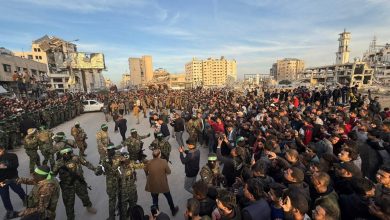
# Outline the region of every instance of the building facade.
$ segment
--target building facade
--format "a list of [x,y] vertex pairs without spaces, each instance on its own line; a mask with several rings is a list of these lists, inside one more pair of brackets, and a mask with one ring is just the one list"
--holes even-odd
[[209,58],[205,60],[199,60],[193,57],[192,61],[188,62],[185,66],[186,81],[187,81],[190,87],[196,87],[200,86],[207,87],[219,87],[232,85],[236,81],[237,77],[237,64],[235,60],[226,60],[223,56],[219,59]]
[[32,46],[31,51],[25,52],[15,52],[15,55],[25,59],[37,61],[43,63],[47,66],[47,70],[51,86],[51,89],[63,92],[69,91],[79,91],[90,92],[99,89],[104,88],[104,79],[102,73],[105,68],[104,54],[100,53],[94,53],[78,52],[76,44],[66,41],[54,36],[46,35],[32,42]]
[[[17,83],[15,79],[14,81],[13,75],[15,71],[21,76],[23,76],[23,81],[29,84],[34,83],[41,85],[39,86],[44,86],[48,83],[47,66],[43,63],[32,60],[26,59],[16,56],[10,52],[0,52],[0,84],[4,86],[6,89],[10,90],[17,91]],[[25,76],[28,76],[27,80]]]
[[105,79],[105,87],[108,89],[114,85],[114,83],[110,80],[112,79],[106,78]]
[[374,69],[374,82],[376,85],[389,86],[390,84],[390,46],[389,42],[384,45],[378,45],[376,41],[377,41],[375,36],[373,40],[370,44],[369,50],[364,53],[363,58],[362,60],[368,63],[369,66],[373,69]]
[[360,87],[369,86],[373,84],[374,78],[374,69],[370,65],[368,61],[370,56],[368,54],[365,61],[361,61],[357,59],[354,60],[354,62],[349,62],[349,50],[348,45],[352,35],[344,30],[344,32],[340,34],[339,41],[339,52],[336,53],[336,64],[317,67],[307,68],[303,73],[299,74],[298,81],[302,82],[307,81],[313,85],[332,86],[341,85],[354,86],[356,85]]
[[277,60],[277,62],[273,64],[271,69],[270,70],[270,75],[273,76],[275,80],[280,81],[285,80],[292,81],[296,80],[298,74],[304,71],[305,65],[304,61],[299,59],[293,58],[286,58],[281,60]]
[[131,75],[128,73],[124,73],[126,74],[122,74],[122,77],[120,83],[121,88],[126,89],[124,88],[128,89],[131,85],[132,87],[131,80]]
[[150,81],[153,79],[153,71],[152,56],[146,55],[139,58],[129,58],[128,60],[129,64],[129,68],[131,77],[131,81],[133,85],[139,87],[144,86]]

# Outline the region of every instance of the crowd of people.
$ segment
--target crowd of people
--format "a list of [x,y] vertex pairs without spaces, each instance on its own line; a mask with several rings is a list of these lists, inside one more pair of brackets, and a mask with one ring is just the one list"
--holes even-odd
[[[33,175],[34,181],[21,178],[11,181],[9,176],[0,175],[3,188],[8,186],[20,193],[20,182],[37,184],[36,197],[41,193],[46,195],[44,203],[37,199],[34,210],[28,208],[19,216],[43,215],[42,210],[51,208],[47,219],[55,219],[55,207],[49,201],[55,202],[61,188],[68,219],[74,219],[74,198],[77,194],[90,212],[94,213],[81,167],[86,166],[98,175],[106,175],[107,193],[109,197],[109,219],[115,219],[117,205],[121,219],[144,219],[142,207],[138,206],[134,174],[136,169],[144,169],[147,181],[145,190],[151,193],[153,204],[150,219],[169,219],[168,215],[159,209],[158,196],[161,192],[167,199],[173,217],[179,212],[171,196],[167,176],[171,173],[170,166],[182,166],[169,160],[173,148],[168,140],[172,136],[176,140],[181,162],[185,168],[184,189],[193,195],[187,202],[184,219],[244,219],[314,219],[318,220],[357,219],[390,219],[390,108],[382,108],[379,97],[373,97],[370,91],[365,95],[360,94],[357,87],[344,87],[332,89],[309,89],[305,87],[284,90],[248,89],[242,92],[224,89],[199,89],[175,91],[140,90],[120,93],[100,94],[89,94],[88,97],[104,102],[104,113],[112,116],[123,137],[122,145],[114,146],[107,132],[108,126],[104,123],[96,136],[97,146],[101,161],[99,166],[94,166],[84,159],[84,150],[77,157],[73,152],[73,148],[86,149],[85,137],[79,123],[74,133],[75,143],[67,139],[62,131],[55,135],[52,154],[42,166],[34,154],[42,144],[37,140],[39,132],[33,127],[27,130],[25,141],[26,152],[30,158],[30,171]],[[152,151],[152,158],[145,158],[142,140],[149,135],[139,135],[133,128],[127,138],[123,115],[132,112],[139,122],[139,116],[149,117],[150,126],[154,128],[155,139],[149,147]],[[207,164],[200,166],[200,148],[208,148]],[[0,173],[9,166],[1,161],[5,154],[0,150]],[[82,94],[65,98],[58,100],[80,100],[86,96]],[[53,154],[57,154],[57,161],[47,166]],[[61,181],[59,185],[51,176],[58,174]],[[189,133],[189,139],[183,140],[184,132]],[[3,201],[4,191],[0,188]],[[26,196],[19,193],[21,200]],[[10,211],[9,218],[15,214]],[[43,126],[48,124],[43,119]]]

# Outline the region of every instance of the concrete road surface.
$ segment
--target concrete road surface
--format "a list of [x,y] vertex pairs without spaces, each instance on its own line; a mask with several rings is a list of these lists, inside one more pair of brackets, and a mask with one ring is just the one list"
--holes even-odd
[[[89,214],[83,206],[80,199],[76,196],[75,207],[75,211],[76,219],[81,219],[85,220],[90,219],[105,220],[108,216],[108,198],[106,190],[105,176],[95,176],[93,172],[84,167],[84,174],[86,181],[92,188],[89,195],[93,205],[98,211],[95,215]],[[99,161],[95,134],[100,128],[101,124],[105,123],[104,114],[100,112],[86,113],[72,120],[58,126],[52,129],[54,133],[61,131],[65,132],[67,138],[72,138],[69,131],[76,121],[79,121],[81,126],[86,132],[88,136],[87,142],[88,146],[86,152],[87,156],[86,159],[96,166]],[[169,176],[168,180],[175,205],[179,205],[179,213],[170,219],[184,219],[183,214],[185,210],[186,200],[193,195],[184,190],[184,167],[180,161],[178,149],[178,145],[175,139],[171,136],[169,140],[172,146],[172,150],[170,158],[172,162],[170,165],[172,172]],[[138,204],[144,208],[145,214],[150,214],[150,207],[152,204],[152,199],[149,192],[145,192],[146,177],[143,170],[137,170],[137,177]],[[142,118],[141,123],[137,125],[133,115],[126,115],[128,129],[126,135],[130,136],[130,129],[135,127],[140,135],[153,133],[153,129],[150,127],[148,118]],[[28,164],[28,158],[23,148],[13,151],[17,154],[19,159],[19,176],[24,177],[29,177]],[[109,126],[109,134],[112,141],[116,144],[120,144],[121,140],[120,134],[114,132],[114,121],[107,122]],[[23,210],[22,202],[14,192],[10,190],[11,199],[15,210]],[[57,208],[57,219],[62,220],[67,218],[61,196],[59,200]],[[160,193],[159,200],[159,205],[161,210],[171,216],[171,213],[167,202],[164,196]],[[148,147],[154,138],[152,136],[144,140],[144,147],[149,160],[151,157],[151,152]],[[201,148],[201,168],[207,161],[208,149]],[[5,215],[5,208],[0,204],[0,219]],[[27,187],[28,192],[32,189],[32,185]],[[187,132],[184,136],[185,141],[188,137]],[[172,135],[173,129],[169,125]],[[75,154],[78,154],[78,150],[75,150]],[[21,185],[24,189],[26,185]]]

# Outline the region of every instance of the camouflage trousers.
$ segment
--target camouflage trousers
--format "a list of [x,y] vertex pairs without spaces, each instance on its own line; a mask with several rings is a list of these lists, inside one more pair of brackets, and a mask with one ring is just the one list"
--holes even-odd
[[[113,219],[115,215],[115,211],[118,206],[118,208],[119,212],[121,209],[122,213],[118,213],[121,215],[120,219],[127,219],[127,212],[128,210],[136,205],[138,198],[137,192],[135,183],[130,186],[128,184],[126,185],[121,185],[122,187],[121,189],[119,185],[120,183],[118,177],[107,177],[106,180],[106,185],[107,189],[106,189],[109,199],[109,217]],[[121,198],[119,198],[119,193],[121,196]],[[119,205],[120,201],[121,199],[121,205],[120,203]]]
[[88,190],[87,185],[86,183],[82,183],[78,180],[74,180],[73,185],[68,182],[61,181],[60,183],[62,194],[62,196],[66,212],[67,218],[69,220],[74,220],[75,218],[74,208],[75,198],[75,194],[79,197],[82,202],[84,207],[89,207],[93,206],[88,195]]
[[98,152],[100,156],[100,160],[102,160],[106,157],[106,153],[107,154],[105,149],[102,147],[98,146]]
[[87,143],[84,141],[76,141],[75,144],[78,148],[79,150],[79,156],[84,156],[85,151],[87,147]]
[[37,154],[37,150],[27,150],[26,148],[26,153],[28,156],[30,160],[29,163],[29,167],[30,173],[34,173],[35,166],[40,166],[41,162],[40,164],[40,158],[38,152]]
[[113,177],[107,176],[106,179],[106,190],[108,195],[109,201],[109,217],[111,218],[115,216],[115,212],[116,208],[118,191],[119,180],[117,177]]
[[45,149],[48,147],[44,148],[46,147],[40,147],[42,155],[43,155],[44,159],[42,163],[42,165],[47,165],[49,161],[49,163],[52,170],[55,164],[54,153],[53,155],[52,150],[48,149]]

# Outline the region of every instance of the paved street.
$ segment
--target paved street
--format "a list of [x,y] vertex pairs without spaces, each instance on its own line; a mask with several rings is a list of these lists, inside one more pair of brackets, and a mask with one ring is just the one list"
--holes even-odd
[[[108,216],[108,198],[106,192],[105,176],[95,176],[93,172],[84,167],[84,175],[88,184],[93,188],[89,193],[93,205],[99,212],[95,215],[89,214],[83,206],[80,200],[76,197],[75,205],[76,219],[106,219]],[[103,113],[99,112],[93,113],[86,113],[53,129],[54,133],[61,131],[65,132],[68,138],[72,138],[69,131],[76,121],[80,122],[81,126],[86,132],[88,136],[87,142],[88,146],[86,152],[87,158],[92,164],[97,165],[99,160],[96,144],[95,134],[100,129],[100,125],[105,122]],[[192,195],[185,191],[183,187],[184,177],[184,167],[180,162],[177,142],[171,136],[170,141],[172,146],[171,159],[172,163],[171,167],[172,173],[169,177],[169,183],[174,202],[180,207],[179,212],[174,219],[183,219],[183,213],[185,209],[186,200],[192,196]],[[152,201],[150,194],[144,191],[146,180],[143,170],[139,170],[137,173],[138,204],[144,208],[146,214],[150,214],[150,208]],[[151,127],[150,129],[148,118],[142,118],[140,124],[136,125],[135,118],[131,115],[125,115],[127,121],[128,128],[126,136],[130,135],[129,132],[131,128],[136,128],[141,135],[154,132]],[[29,176],[28,171],[28,159],[23,148],[15,151],[19,158],[19,176]],[[116,145],[120,144],[121,138],[120,134],[114,132],[114,121],[108,122],[110,138]],[[171,216],[171,214],[165,197],[161,194],[159,198],[159,205],[161,210]],[[22,202],[12,190],[10,190],[11,197],[15,210],[22,210]],[[61,197],[57,209],[57,219],[66,219],[64,206]],[[145,140],[144,148],[149,160],[151,157],[151,151],[147,148],[153,139],[153,135]],[[206,163],[208,150],[202,147],[201,152],[201,166]],[[1,218],[5,212],[2,204],[0,207]],[[185,141],[189,134],[184,134]],[[28,186],[29,192],[33,186]],[[22,186],[25,190],[25,185]]]

